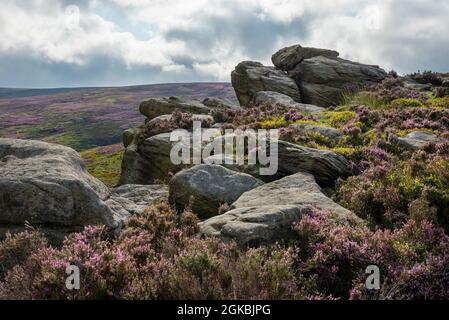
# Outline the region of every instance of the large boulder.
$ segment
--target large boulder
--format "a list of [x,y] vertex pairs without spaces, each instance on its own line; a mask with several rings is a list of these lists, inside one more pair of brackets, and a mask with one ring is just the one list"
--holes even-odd
[[312,207],[333,213],[336,220],[343,223],[362,223],[361,219],[348,210],[342,207],[323,194],[320,188],[311,174],[303,173],[298,173],[274,182],[263,185],[245,193],[232,205],[234,209],[222,215],[214,217],[200,223],[200,229],[203,234],[210,236],[216,236],[226,241],[234,240],[241,246],[256,246],[270,244],[283,240],[288,240],[294,237],[292,226],[295,222],[299,221],[304,213],[309,212]]
[[300,63],[305,59],[309,59],[317,56],[338,57],[339,53],[336,51],[325,49],[303,47],[300,45],[292,45],[294,46],[287,47],[280,50],[272,56],[272,61],[275,66],[280,69],[285,71],[289,71],[293,69]]
[[119,229],[130,215],[142,212],[146,206],[158,199],[167,195],[167,188],[162,186],[145,186],[129,185],[114,189],[110,191],[102,182],[93,177],[86,171],[83,161],[77,152],[70,148],[38,141],[30,141],[10,139],[0,139],[0,239],[8,232],[14,233],[23,231],[26,224],[30,224],[45,233],[52,243],[60,243],[68,233],[80,231],[87,225],[105,225],[114,229]]
[[294,80],[288,77],[285,72],[272,67],[263,66],[261,63],[252,61],[244,61],[237,65],[231,76],[232,83],[241,106],[249,106],[253,103],[255,94],[261,91],[272,91],[284,94],[290,97],[295,101],[300,102],[301,99],[298,87]]
[[322,112],[326,109],[315,105],[299,103],[295,101],[290,97],[286,95],[277,92],[271,91],[260,91],[255,94],[253,105],[270,104],[275,104],[282,105],[287,107],[296,109],[301,112],[306,113],[317,113]]
[[186,99],[175,97],[166,97],[162,98],[155,98],[149,99],[141,103],[139,109],[142,114],[146,116],[148,120],[150,120],[162,115],[172,114],[176,110],[187,113],[198,114],[208,114],[211,110],[211,108],[204,105],[201,101],[193,99]]
[[382,69],[377,66],[362,64],[338,58],[322,56],[317,56],[309,59],[306,59],[299,63],[291,73],[295,76],[300,89],[302,102],[317,105],[323,107],[337,105],[343,101],[343,94],[363,87],[367,85],[378,83],[387,77],[387,73]]
[[338,178],[347,178],[351,173],[349,163],[346,158],[331,151],[311,148],[306,147],[283,141],[278,141],[278,175],[291,175],[300,172],[307,172],[312,174],[320,185],[325,187],[329,186],[333,186]]
[[102,224],[114,227],[117,223],[112,212],[104,202],[109,194],[108,188],[102,183],[87,173],[84,167],[83,161],[77,152],[67,147],[36,141],[29,141],[9,139],[0,139],[0,224],[20,225],[26,222],[39,225],[44,224],[49,224],[57,226],[82,226],[92,224]]
[[430,132],[424,131],[413,131],[405,136],[397,139],[399,144],[406,149],[411,151],[415,151],[421,149],[427,145],[433,143],[440,143],[447,142],[447,140],[434,134]]
[[190,205],[193,212],[197,214],[200,218],[209,218],[218,214],[219,207],[223,204],[231,204],[240,197],[243,193],[264,184],[261,181],[247,174],[232,171],[219,165],[212,165],[202,164],[180,172],[175,175],[170,182],[169,186],[170,194],[169,198],[171,203],[175,205],[180,212]]

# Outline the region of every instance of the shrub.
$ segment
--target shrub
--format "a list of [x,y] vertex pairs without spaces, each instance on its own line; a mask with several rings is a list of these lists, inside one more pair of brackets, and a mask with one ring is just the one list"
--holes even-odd
[[[337,189],[337,194],[342,204],[352,210],[361,217],[369,219],[374,225],[378,224],[388,228],[397,227],[406,222],[409,215],[417,216],[416,211],[422,210],[427,211],[428,215],[421,213],[427,219],[448,230],[449,212],[448,208],[449,200],[449,156],[446,152],[433,154],[418,150],[410,159],[401,161],[390,158],[383,155],[377,160],[366,158],[359,163],[359,169],[362,173],[358,176],[351,177],[346,181],[340,183]],[[417,206],[416,200],[420,200],[420,206]],[[446,150],[442,144],[439,148]],[[434,211],[434,216],[430,213]]]

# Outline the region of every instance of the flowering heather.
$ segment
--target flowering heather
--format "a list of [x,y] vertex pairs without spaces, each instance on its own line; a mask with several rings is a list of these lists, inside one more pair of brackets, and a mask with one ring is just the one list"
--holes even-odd
[[[0,276],[0,299],[219,299],[398,299],[403,298],[448,299],[449,295],[447,282],[449,239],[442,230],[425,220],[418,222],[410,219],[404,226],[393,231],[385,230],[372,231],[366,227],[342,225],[335,222],[328,213],[312,209],[293,228],[297,234],[297,239],[288,245],[253,249],[238,248],[234,243],[224,243],[214,238],[197,238],[196,233],[196,218],[189,212],[179,215],[164,203],[150,207],[144,214],[129,219],[121,235],[117,237],[104,228],[88,227],[82,232],[68,237],[61,248],[48,247],[38,232],[29,232],[10,237],[0,243],[0,253],[3,272]],[[365,268],[372,264],[379,266],[382,274],[381,291],[369,291],[365,289]],[[65,268],[69,265],[79,266],[82,275],[80,291],[65,290]],[[22,252],[18,257],[10,252]]]

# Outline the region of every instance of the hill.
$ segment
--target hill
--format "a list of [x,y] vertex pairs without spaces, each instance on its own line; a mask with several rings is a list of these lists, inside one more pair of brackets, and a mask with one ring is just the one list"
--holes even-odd
[[167,96],[180,96],[196,98],[215,97],[223,97],[236,102],[236,98],[232,86],[228,83],[184,83],[182,84],[167,84],[147,85],[128,87],[90,88],[29,89],[0,89],[0,137],[8,138],[35,139],[62,144],[80,151],[101,146],[111,145],[121,142],[123,130],[136,125],[140,125],[145,118],[138,111],[139,103],[150,97]]

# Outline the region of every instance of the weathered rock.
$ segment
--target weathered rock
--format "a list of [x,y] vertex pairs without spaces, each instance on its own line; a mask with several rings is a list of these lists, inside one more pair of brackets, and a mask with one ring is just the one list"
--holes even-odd
[[312,133],[318,133],[323,136],[327,138],[331,142],[334,144],[338,144],[344,137],[344,135],[342,131],[338,129],[333,128],[324,126],[309,124],[297,123],[299,124],[293,124],[288,127],[293,128],[303,134]]
[[140,214],[152,203],[158,200],[168,197],[168,188],[164,185],[124,185],[111,190],[110,198],[106,202],[109,207],[113,209],[113,211],[120,213],[124,216],[128,216],[134,214]]
[[274,182],[263,185],[245,193],[233,204],[234,209],[222,215],[217,216],[200,223],[201,232],[206,235],[219,237],[225,241],[235,240],[239,244],[243,246],[256,246],[274,243],[281,240],[288,240],[295,236],[292,227],[293,223],[299,221],[304,213],[309,212],[310,208],[317,208],[334,213],[337,220],[343,223],[363,223],[358,217],[348,210],[337,204],[323,194],[312,175],[305,173],[298,173]]
[[241,107],[237,106],[229,100],[215,97],[210,97],[203,100],[202,103],[206,106],[212,109],[237,109]]
[[[180,141],[170,141],[172,132],[161,133],[146,139],[139,145],[131,144],[125,151],[122,162],[122,170],[119,185],[130,184],[138,184],[149,185],[160,182],[168,181],[170,175],[175,174],[180,171],[191,166],[187,164],[174,164],[171,159],[171,151],[175,145],[182,146],[190,149],[190,157],[191,161],[194,149],[199,147],[192,142],[192,132],[183,129],[172,131],[178,133]],[[199,148],[203,149],[213,138],[207,140],[203,133],[204,140]],[[217,133],[220,129],[215,129]],[[189,146],[185,145],[190,142]]]
[[272,61],[275,66],[280,69],[285,71],[289,71],[295,68],[297,64],[298,64],[304,60],[318,56],[336,57],[340,54],[336,51],[324,49],[303,47],[300,45],[292,45],[294,46],[287,47],[280,50],[272,56]]
[[152,174],[152,163],[150,159],[142,155],[138,152],[138,146],[135,144],[130,144],[125,150],[122,161],[121,166],[121,174],[119,182],[119,185],[135,184],[148,185],[153,183]]
[[29,141],[9,139],[0,139],[0,224],[22,224],[26,221],[32,224],[48,224],[64,226],[82,226],[90,224],[104,224],[110,226],[117,225],[111,211],[103,201],[108,197],[109,190],[103,183],[88,174],[78,153],[67,147],[36,141]]
[[123,133],[123,144],[125,148],[126,148],[133,143],[136,135],[139,131],[139,129],[137,128],[132,128],[125,130]]
[[292,98],[286,95],[279,93],[271,91],[260,91],[255,94],[253,104],[256,105],[269,103],[272,104],[277,104],[285,106],[299,110],[300,112],[309,113],[318,113],[323,111],[326,109],[314,105],[295,102]]
[[350,176],[349,162],[342,156],[326,150],[320,150],[301,146],[283,141],[278,141],[278,162],[279,166],[278,171],[278,175],[291,175],[300,172],[310,172],[321,186],[333,186],[336,180],[341,177],[342,178]]
[[414,151],[422,148],[431,143],[439,143],[446,142],[447,140],[432,133],[425,131],[413,131],[404,137],[400,137],[397,139],[399,144],[405,148],[409,150]]
[[257,92],[264,91],[272,91],[284,94],[290,97],[299,103],[301,99],[298,87],[293,79],[289,78],[284,72],[273,67],[263,66],[260,62],[244,61],[237,65],[237,66],[231,75],[232,83],[241,106],[247,106],[251,105]]
[[190,204],[193,212],[197,214],[200,218],[209,218],[218,214],[219,207],[223,204],[230,204],[239,198],[245,192],[263,184],[261,181],[247,174],[235,172],[218,165],[210,165],[202,164],[180,172],[175,175],[170,182],[170,202],[176,206],[179,211],[183,210]]
[[203,235],[217,237],[225,242],[234,241],[242,247],[254,247],[272,244],[282,240],[287,241],[295,237],[291,226],[296,222],[300,220],[304,213],[309,212],[311,208],[292,205],[286,205],[284,206],[279,206],[247,207],[235,209],[218,216],[209,219],[199,224],[200,230]]
[[344,92],[351,91],[360,88],[366,85],[378,83],[386,78],[387,74],[384,70],[376,66],[362,64],[338,58],[331,58],[322,56],[318,56],[313,58],[303,60],[292,72],[296,77],[301,93],[302,102],[317,105],[323,107],[327,107],[333,105],[337,105],[342,102]]
[[191,100],[183,99],[176,97],[172,97],[166,98],[153,98],[145,101],[141,103],[139,110],[144,115],[150,120],[162,115],[172,114],[175,110],[179,110],[183,112],[197,114],[208,114],[212,109],[204,105],[201,101],[195,100]]

